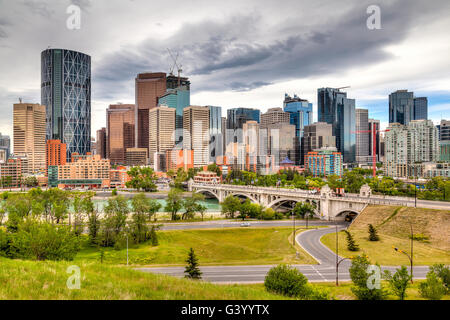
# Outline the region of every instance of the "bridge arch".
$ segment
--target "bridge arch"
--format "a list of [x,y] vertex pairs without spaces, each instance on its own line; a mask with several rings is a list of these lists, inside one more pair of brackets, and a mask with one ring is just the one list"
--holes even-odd
[[238,196],[242,197],[247,198],[253,203],[255,203],[259,204],[259,200],[258,202],[256,199],[249,195],[244,193],[234,192],[227,194],[229,195],[233,195],[231,196],[240,197]]
[[347,208],[339,211],[335,216],[335,218],[341,218],[348,221],[353,221],[361,212],[353,208]]
[[299,199],[283,198],[279,198],[274,200],[266,206],[269,208],[273,208],[275,205],[280,204],[287,201],[292,202],[297,202],[295,203],[302,202],[306,202],[306,199]]
[[219,196],[214,192],[210,190],[204,189],[198,189],[200,190],[196,190],[195,193],[199,193],[212,195],[213,196],[220,202],[221,200]]

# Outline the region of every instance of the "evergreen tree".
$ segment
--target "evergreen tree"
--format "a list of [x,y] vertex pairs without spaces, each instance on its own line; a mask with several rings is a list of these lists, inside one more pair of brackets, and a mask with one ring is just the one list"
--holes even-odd
[[378,236],[376,228],[371,224],[368,225],[369,236],[369,240],[372,241],[379,241],[379,236]]
[[150,233],[150,235],[152,246],[158,246],[158,244],[159,244],[155,226],[152,226]]
[[193,248],[190,248],[190,249],[187,260],[186,261],[187,265],[185,268],[186,278],[195,279],[201,279],[201,275],[202,273],[199,268],[198,265],[198,260],[194,252]]
[[354,239],[352,234],[346,230],[343,231],[346,233],[347,239],[347,247],[349,251],[357,251],[359,250],[359,246],[356,243]]

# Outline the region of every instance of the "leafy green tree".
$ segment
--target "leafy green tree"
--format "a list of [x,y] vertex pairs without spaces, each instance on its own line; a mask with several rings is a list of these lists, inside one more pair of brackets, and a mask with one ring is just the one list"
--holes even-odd
[[153,169],[149,167],[133,167],[127,172],[131,180],[126,183],[126,187],[137,189],[138,191],[143,190],[146,192],[157,192],[157,187],[155,183],[157,177]]
[[159,243],[158,238],[156,231],[157,227],[153,225],[150,232],[150,237],[152,245],[153,246],[158,246]]
[[24,183],[26,187],[34,187],[38,185],[38,181],[36,177],[35,176],[31,176],[26,178],[25,177]]
[[356,243],[354,239],[352,234],[349,231],[345,230],[343,231],[346,233],[347,243],[347,247],[349,251],[357,251],[359,250],[359,246]]
[[221,208],[222,214],[224,214],[226,217],[234,219],[236,213],[240,211],[241,207],[241,202],[238,198],[231,195],[228,195],[221,204]]
[[169,192],[166,201],[165,211],[170,212],[171,216],[171,220],[178,220],[179,217],[178,217],[177,213],[181,210],[183,206],[183,202],[182,197],[183,191],[177,188],[172,188]]
[[214,163],[209,165],[208,164],[207,171],[214,172],[216,173],[219,178],[219,180],[222,175],[222,171],[218,165]]
[[183,183],[187,181],[188,179],[188,174],[183,168],[179,168],[174,179],[173,184],[171,184],[172,189],[173,188],[182,189],[183,187]]
[[203,201],[204,201],[205,198],[203,194],[193,192],[191,196],[184,199],[183,204],[183,206],[185,211],[182,216],[182,219],[190,219],[194,218],[196,212],[200,211],[201,207],[200,209],[201,204],[198,202]]
[[294,208],[294,214],[298,217],[305,218],[306,216],[309,217],[313,217],[313,216],[315,212],[315,207],[312,205],[306,202],[297,202]]
[[239,210],[239,214],[238,218],[240,218],[243,220],[248,217],[250,218],[254,218],[258,217],[261,214],[262,210],[261,206],[258,204],[253,203],[248,199],[246,199],[241,205]]
[[376,228],[371,224],[369,224],[368,227],[369,237],[369,241],[379,241],[379,237]]
[[198,266],[198,260],[194,252],[193,248],[190,248],[190,249],[187,260],[186,261],[187,264],[185,268],[186,278],[195,279],[201,279],[202,272],[200,270]]
[[406,291],[411,281],[411,277],[406,267],[402,266],[399,270],[398,268],[393,276],[389,270],[385,270],[384,277],[388,282],[391,290],[393,294],[397,296],[400,300],[404,300],[406,297]]
[[435,273],[442,281],[444,285],[446,288],[447,293],[449,293],[450,291],[450,268],[447,266],[443,264],[436,264],[430,267],[430,271]]
[[419,283],[419,292],[421,296],[427,299],[432,300],[440,300],[445,294],[447,290],[442,280],[437,276],[435,272],[429,271],[426,277],[426,281]]
[[354,285],[351,290],[359,300],[383,300],[387,296],[387,292],[383,288],[380,282],[380,289],[375,286],[371,289],[368,285],[368,281],[371,274],[367,273],[368,268],[371,264],[366,256],[358,256],[352,259],[352,264],[349,270],[351,279]]

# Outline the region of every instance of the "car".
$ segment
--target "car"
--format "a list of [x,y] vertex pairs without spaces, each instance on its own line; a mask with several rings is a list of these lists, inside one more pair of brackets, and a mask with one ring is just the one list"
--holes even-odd
[[242,222],[240,226],[243,227],[249,227],[250,225],[250,223],[248,222],[244,222],[243,224]]

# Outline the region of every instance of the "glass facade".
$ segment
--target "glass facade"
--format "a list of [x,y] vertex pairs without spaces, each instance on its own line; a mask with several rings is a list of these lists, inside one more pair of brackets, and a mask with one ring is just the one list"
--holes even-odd
[[413,92],[409,92],[406,90],[399,90],[389,95],[389,123],[399,123],[404,125],[408,125],[411,120],[414,120],[414,96]]
[[236,142],[243,143],[243,133],[242,135],[243,124],[248,121],[256,121],[260,124],[260,110],[247,108],[236,108],[227,110],[227,130],[233,130],[233,136],[227,137],[226,138],[227,143]]
[[222,124],[222,108],[215,106],[209,106],[209,110],[210,124],[209,128],[210,136],[210,146],[209,150],[210,152],[210,162],[216,162],[217,157],[223,156],[223,147]]
[[419,98],[414,98],[414,120],[427,120],[428,118],[428,99],[425,97],[421,97]]
[[76,152],[80,154],[85,154],[90,151],[91,123],[91,59],[89,55],[74,51],[62,49],[47,49],[41,53],[41,104],[46,106],[46,140],[60,140],[67,145],[67,160],[70,161],[72,152]]
[[342,153],[344,163],[354,163],[356,160],[356,130],[355,99],[347,99],[347,93],[339,91],[339,89],[327,88],[318,89],[318,121],[332,124],[332,130],[333,134],[336,138],[336,146],[338,151]]

